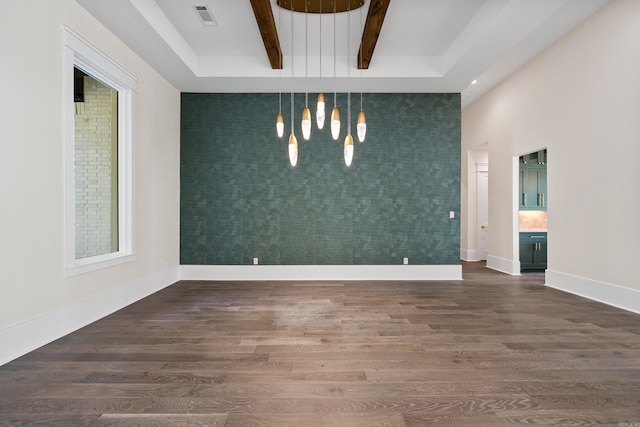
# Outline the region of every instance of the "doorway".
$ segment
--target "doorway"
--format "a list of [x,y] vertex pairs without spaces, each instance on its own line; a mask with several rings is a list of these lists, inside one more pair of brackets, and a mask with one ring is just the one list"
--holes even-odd
[[547,266],[547,209],[548,205],[547,188],[547,164],[548,160],[547,149],[536,151],[519,157],[519,194],[518,199],[519,259],[521,272],[538,272],[546,270]]
[[476,166],[476,216],[477,248],[480,261],[486,261],[488,253],[489,227],[488,192],[488,163],[477,163]]

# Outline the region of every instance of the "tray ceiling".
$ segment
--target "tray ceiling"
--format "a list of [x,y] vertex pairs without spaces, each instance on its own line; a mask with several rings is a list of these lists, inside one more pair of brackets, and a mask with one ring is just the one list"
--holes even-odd
[[[296,91],[333,91],[334,83],[339,91],[354,90],[368,92],[461,92],[464,107],[607,4],[610,0],[397,0],[389,2],[368,69],[358,70],[358,52],[371,0],[364,0],[364,5],[357,10],[335,14],[325,14],[292,12],[278,6],[276,0],[269,0],[282,54],[283,70],[272,68],[250,0],[76,0],[182,92],[278,92],[283,85],[289,92],[292,82]],[[206,6],[217,25],[204,25],[195,9],[195,5]],[[335,30],[336,50],[333,40]]]

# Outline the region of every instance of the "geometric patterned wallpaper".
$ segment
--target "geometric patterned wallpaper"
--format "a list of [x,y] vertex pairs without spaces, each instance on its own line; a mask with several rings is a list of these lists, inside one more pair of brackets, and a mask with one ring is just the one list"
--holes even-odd
[[[321,132],[314,124],[310,141],[303,141],[299,124],[305,94],[295,94],[295,131],[299,146],[299,158],[296,168],[289,165],[287,145],[290,128],[290,94],[282,94],[282,111],[285,117],[285,135],[281,140],[276,136],[275,125],[279,94],[183,93],[181,101],[181,265],[250,265],[254,256],[263,265],[378,265],[401,264],[403,257],[408,257],[410,264],[437,265],[458,265],[460,249],[460,94],[363,94],[368,126],[366,142],[357,142],[355,123],[359,106],[359,94],[352,94],[351,132],[354,137],[355,151],[352,167],[345,167],[343,159],[343,143],[347,128],[346,94],[337,94],[343,124],[338,142],[330,137],[329,116]],[[332,108],[333,94],[327,98],[327,116]],[[316,93],[309,95],[310,109],[315,102]],[[455,211],[455,219],[449,219],[449,211]]]

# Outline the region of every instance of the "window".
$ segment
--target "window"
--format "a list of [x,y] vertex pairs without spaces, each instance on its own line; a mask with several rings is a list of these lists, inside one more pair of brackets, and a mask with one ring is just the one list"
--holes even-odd
[[136,79],[125,70],[72,30],[65,27],[65,118],[66,254],[67,275],[73,275],[129,261],[134,259],[132,205],[132,147],[133,103]]
[[117,106],[118,92],[87,74],[78,68],[74,68],[74,176],[75,220],[75,259],[81,259],[103,255],[118,251],[118,190],[117,155],[118,151],[117,114]]

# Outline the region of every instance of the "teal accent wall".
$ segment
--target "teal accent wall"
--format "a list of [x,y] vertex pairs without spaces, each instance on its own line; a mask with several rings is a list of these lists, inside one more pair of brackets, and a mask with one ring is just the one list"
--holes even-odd
[[[355,123],[359,106],[359,94],[352,94],[351,132],[355,141],[355,153],[352,167],[345,167],[343,159],[343,143],[347,126],[346,94],[337,94],[343,127],[339,141],[332,141],[328,121],[320,132],[314,124],[310,141],[303,141],[299,122],[304,103],[304,93],[295,96],[295,131],[299,145],[299,159],[296,168],[289,165],[287,146],[291,123],[290,94],[282,95],[282,111],[285,117],[285,135],[281,140],[276,136],[275,123],[278,107],[278,94],[209,94],[183,93],[181,110],[181,265],[250,265],[254,256],[266,265],[373,265],[402,264],[403,257],[408,257],[411,264],[436,265],[459,264],[460,238],[459,214],[461,133],[460,94],[364,94],[364,105],[368,126],[365,143],[357,142]],[[329,116],[333,101],[333,94],[326,94]],[[309,94],[309,104],[315,103],[316,94]],[[449,219],[449,211],[455,211],[455,219]]]

